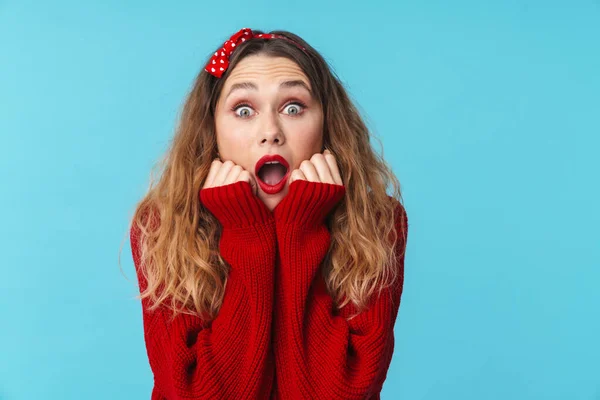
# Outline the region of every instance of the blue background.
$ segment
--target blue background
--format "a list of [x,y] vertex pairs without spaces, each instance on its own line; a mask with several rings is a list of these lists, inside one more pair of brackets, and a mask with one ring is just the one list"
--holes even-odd
[[0,1],[0,170],[2,174],[0,264],[0,399],[149,399],[153,381],[145,350],[140,308],[127,231],[133,208],[147,188],[150,170],[166,149],[186,93],[206,57],[239,28],[286,29],[299,34],[325,55],[346,85],[376,135],[382,139],[384,155],[400,179],[410,224],[404,297],[396,325],[396,347],[382,399],[600,399],[600,221],[598,184],[600,136],[600,1],[522,1],[328,2],[307,0],[298,2],[125,2],[112,0],[85,4],[73,1]]

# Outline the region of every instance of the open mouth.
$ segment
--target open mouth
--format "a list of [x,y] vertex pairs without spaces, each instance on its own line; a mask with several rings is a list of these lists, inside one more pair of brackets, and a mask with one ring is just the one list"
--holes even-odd
[[287,167],[277,161],[266,162],[259,170],[258,173],[258,178],[265,183],[270,186],[274,186],[281,182],[287,173]]
[[271,195],[277,194],[283,190],[286,185],[287,179],[290,173],[289,163],[281,154],[266,154],[256,163],[255,176],[258,184],[264,193]]

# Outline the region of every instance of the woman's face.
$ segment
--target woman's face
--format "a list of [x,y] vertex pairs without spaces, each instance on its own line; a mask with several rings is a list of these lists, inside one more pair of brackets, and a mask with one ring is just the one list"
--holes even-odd
[[[320,104],[311,93],[312,89],[308,78],[296,63],[286,58],[261,55],[252,55],[241,60],[230,73],[224,85],[215,109],[215,118],[217,143],[221,161],[229,160],[247,170],[258,183],[255,168],[257,161],[263,156],[269,154],[278,154],[285,158],[289,165],[289,171],[299,168],[302,161],[310,159],[312,155],[322,150],[323,142],[323,112]],[[275,208],[288,192],[288,182],[282,190],[274,194],[267,194],[258,184],[258,196],[271,211]]]

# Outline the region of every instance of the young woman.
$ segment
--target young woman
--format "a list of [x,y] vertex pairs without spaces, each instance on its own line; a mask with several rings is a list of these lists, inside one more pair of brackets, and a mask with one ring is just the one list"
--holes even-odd
[[[320,54],[297,35],[282,30],[266,34],[243,28],[212,55],[197,78],[185,104],[178,129],[164,161],[162,173],[137,206],[130,231],[133,257],[140,289],[145,343],[154,378],[153,399],[378,399],[393,354],[394,329],[403,287],[404,258],[408,226],[398,181],[383,159],[371,149],[369,132],[351,100]],[[394,192],[391,197],[385,190],[391,183]]]

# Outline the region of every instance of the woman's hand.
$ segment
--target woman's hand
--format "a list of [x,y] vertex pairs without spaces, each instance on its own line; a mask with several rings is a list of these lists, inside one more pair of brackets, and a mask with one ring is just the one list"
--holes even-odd
[[321,153],[317,153],[312,156],[310,160],[304,160],[298,169],[293,170],[289,178],[289,184],[296,180],[305,180],[313,182],[317,182],[335,184],[344,186],[342,180],[336,160],[333,154],[328,149]]
[[293,170],[290,176],[288,193],[273,210],[279,229],[286,230],[291,227],[293,229],[299,227],[320,229],[326,217],[344,197],[346,189],[343,183],[337,163],[332,153],[326,150],[322,153],[316,153],[308,160],[303,161],[298,169]]
[[241,181],[245,181],[250,184],[254,195],[257,195],[258,191],[258,186],[255,180],[251,174],[240,166],[235,164],[229,160],[222,162],[218,159],[214,159],[211,165],[209,172],[202,189],[213,187],[223,186]]

